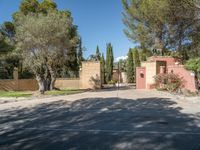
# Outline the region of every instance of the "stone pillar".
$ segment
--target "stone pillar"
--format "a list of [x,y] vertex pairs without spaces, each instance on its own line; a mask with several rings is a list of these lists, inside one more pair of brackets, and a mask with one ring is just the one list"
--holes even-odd
[[18,80],[18,68],[15,67],[13,72],[13,76],[14,80]]
[[13,77],[15,86],[14,90],[17,91],[19,90],[19,81],[18,72],[18,68],[15,67],[13,71]]
[[81,88],[84,89],[94,89],[101,88],[101,70],[100,66],[101,66],[99,61],[84,61],[86,62],[82,62],[82,67],[80,79],[81,84]]

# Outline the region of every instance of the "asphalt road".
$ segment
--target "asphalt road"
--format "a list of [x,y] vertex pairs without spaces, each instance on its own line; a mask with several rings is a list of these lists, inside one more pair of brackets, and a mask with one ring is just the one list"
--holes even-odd
[[172,96],[158,93],[145,91],[139,91],[130,90],[112,91],[107,91],[89,92],[77,95],[69,96],[65,96],[48,99],[47,101],[43,100],[35,102],[22,102],[4,105],[0,105],[0,150],[135,150],[200,150],[200,113],[199,106],[193,105],[187,102],[182,103]]

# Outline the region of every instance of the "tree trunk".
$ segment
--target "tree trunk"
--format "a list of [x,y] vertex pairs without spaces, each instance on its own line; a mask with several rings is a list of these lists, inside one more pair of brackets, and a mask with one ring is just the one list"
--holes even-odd
[[198,72],[195,71],[195,85],[197,90],[199,90],[199,85]]
[[53,70],[51,66],[47,67],[49,68],[50,78],[51,76],[50,86],[50,90],[56,89],[55,88],[56,74],[54,70]]
[[45,90],[45,82],[44,77],[43,79],[40,75],[36,75],[36,79],[38,83],[39,87],[39,92],[42,94],[44,94]]
[[55,88],[55,84],[56,78],[52,77],[51,77],[50,90],[56,89]]

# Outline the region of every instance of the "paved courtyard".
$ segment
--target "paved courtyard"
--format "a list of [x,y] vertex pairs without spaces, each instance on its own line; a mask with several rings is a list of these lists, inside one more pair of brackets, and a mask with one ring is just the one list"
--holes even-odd
[[120,91],[112,90],[104,90],[93,92],[87,92],[79,94],[67,96],[61,96],[50,98],[22,101],[3,104],[0,105],[0,150],[135,150],[142,150],[146,149],[161,150],[200,150],[200,102],[189,101],[166,93],[154,91],[141,91],[130,89],[121,89]]

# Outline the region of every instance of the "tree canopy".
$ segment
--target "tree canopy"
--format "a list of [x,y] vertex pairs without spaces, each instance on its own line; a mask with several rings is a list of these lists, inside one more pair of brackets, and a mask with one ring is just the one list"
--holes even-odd
[[48,75],[50,75],[50,89],[54,88],[55,78],[56,80],[56,74],[57,68],[61,67],[65,62],[69,50],[76,45],[77,45],[78,39],[76,36],[72,38],[70,36],[70,32],[74,27],[73,22],[72,24],[72,19],[68,17],[65,13],[55,12],[50,12],[46,15],[42,14],[30,14],[22,16],[17,20],[16,25],[16,37],[18,45],[17,45],[23,57],[24,61],[28,68],[30,68],[32,72],[36,75],[38,82],[40,86],[40,91],[43,92],[47,89],[45,84],[49,82],[45,81],[48,80]]
[[[176,51],[183,59],[188,59],[187,56],[191,57],[195,54],[191,51],[197,51],[199,42],[200,41],[196,39],[199,37],[200,32],[198,32],[200,24],[199,23],[200,19],[199,18],[200,10],[198,6],[199,0],[175,0],[177,1],[171,0],[122,0],[124,8],[123,17],[123,21],[126,26],[124,31],[128,38],[134,42],[139,43],[142,49],[151,49],[151,50],[155,49],[158,55],[165,55],[168,51],[168,50],[172,51]],[[187,53],[187,55],[184,54]]]
[[128,56],[126,63],[127,78],[128,83],[133,83],[134,81],[134,77],[135,73],[134,66],[133,54],[132,49],[129,49]]
[[113,48],[111,43],[109,43],[107,44],[106,57],[106,81],[107,83],[112,80],[113,68],[114,59],[113,52]]

